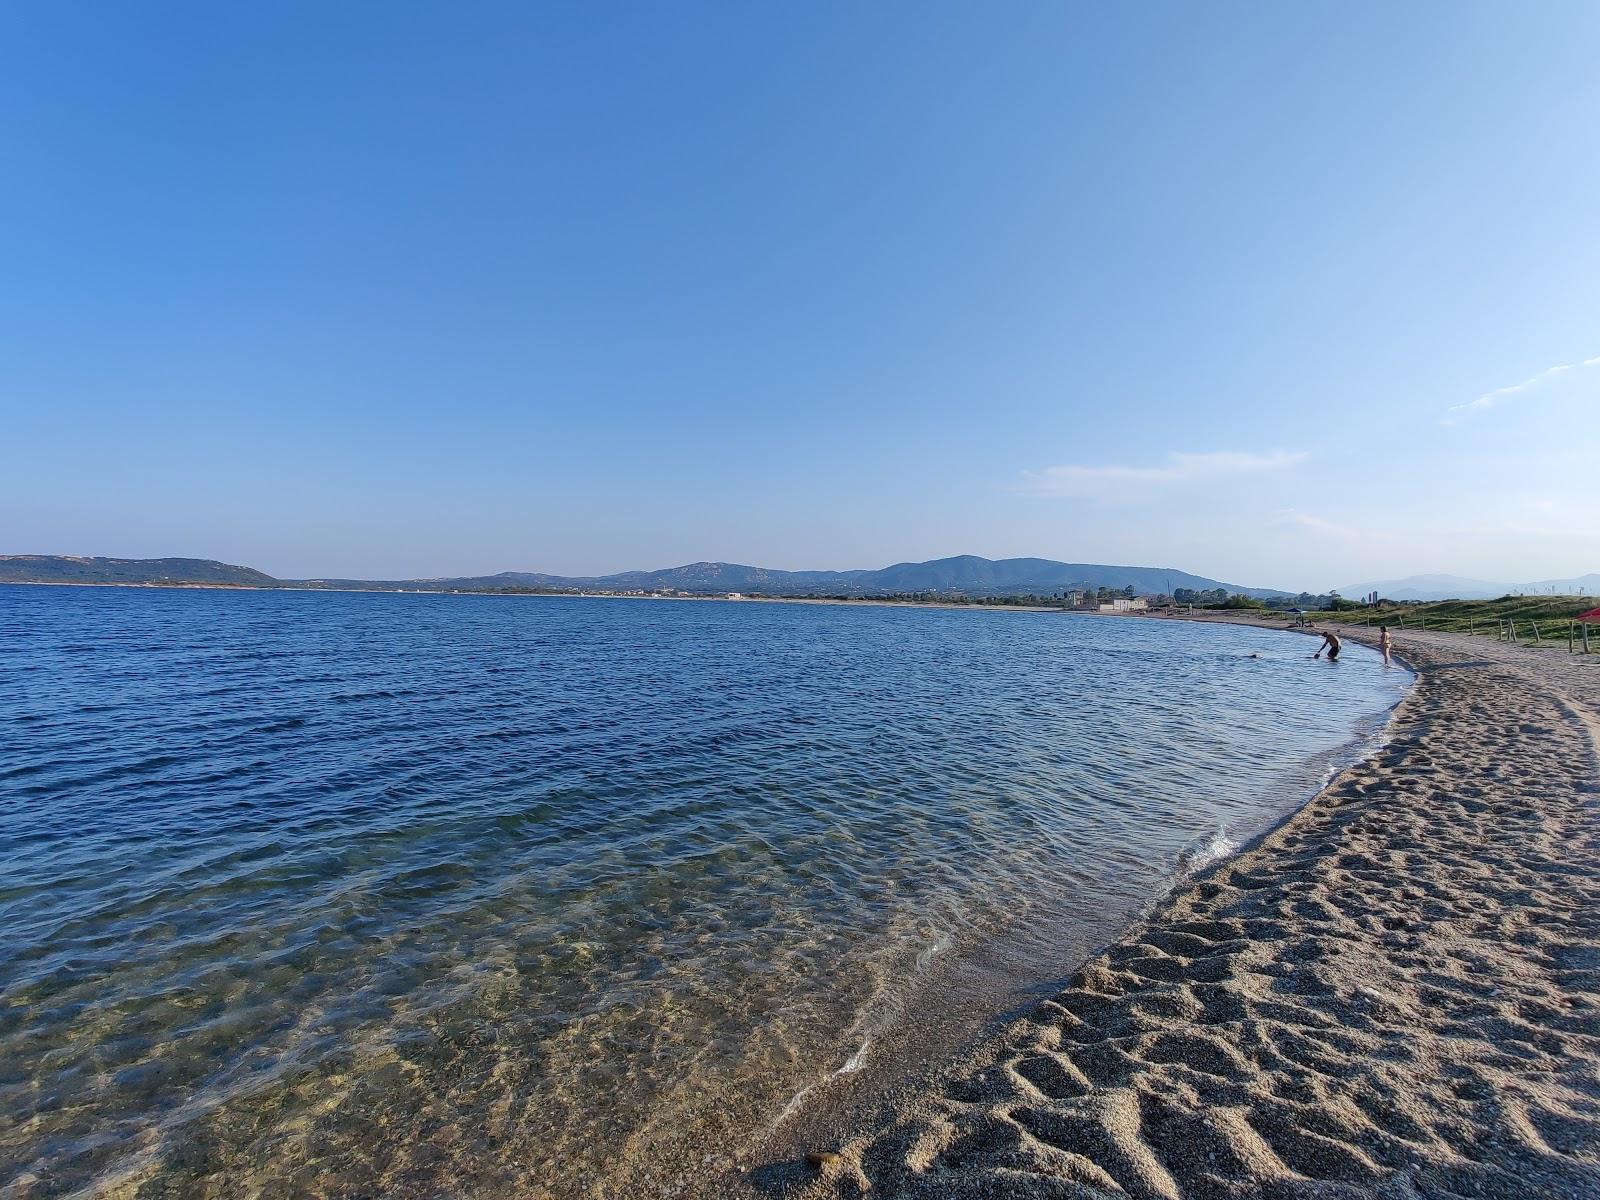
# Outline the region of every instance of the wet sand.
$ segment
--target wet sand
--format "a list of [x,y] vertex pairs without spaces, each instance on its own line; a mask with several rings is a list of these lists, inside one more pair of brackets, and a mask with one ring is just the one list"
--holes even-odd
[[744,1180],[758,1194],[819,1200],[826,1197],[1229,1198],[1600,1197],[1600,660],[1451,634],[1397,633],[1395,646],[1418,672],[1417,686],[1394,712],[1385,749],[1339,776],[1304,808],[1243,852],[1193,879],[1045,1001],[934,1078],[884,1093],[873,1113],[804,1111]]

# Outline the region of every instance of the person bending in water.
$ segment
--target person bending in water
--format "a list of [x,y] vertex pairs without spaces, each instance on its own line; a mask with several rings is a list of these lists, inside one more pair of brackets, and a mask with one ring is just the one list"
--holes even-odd
[[1337,635],[1330,631],[1323,631],[1322,636],[1324,645],[1314,654],[1313,658],[1320,658],[1323,650],[1327,650],[1329,662],[1336,661],[1343,645]]
[[1392,639],[1386,625],[1380,625],[1379,647],[1382,653],[1385,666],[1392,666]]

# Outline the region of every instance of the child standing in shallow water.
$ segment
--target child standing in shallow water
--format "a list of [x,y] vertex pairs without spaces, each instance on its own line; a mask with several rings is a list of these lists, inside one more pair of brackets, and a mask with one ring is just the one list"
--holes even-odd
[[1383,655],[1384,664],[1388,666],[1392,665],[1392,639],[1386,625],[1380,625],[1379,647]]

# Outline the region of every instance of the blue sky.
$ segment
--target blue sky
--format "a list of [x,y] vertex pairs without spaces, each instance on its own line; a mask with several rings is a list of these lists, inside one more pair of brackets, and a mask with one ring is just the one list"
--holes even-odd
[[0,14],[0,397],[9,451],[0,481],[0,552],[207,556],[290,575],[408,576],[527,569],[583,574],[712,558],[783,567],[865,567],[963,552],[1174,566],[1246,584],[1317,588],[1428,570],[1521,581],[1600,568],[1600,5],[677,4],[7,5]]

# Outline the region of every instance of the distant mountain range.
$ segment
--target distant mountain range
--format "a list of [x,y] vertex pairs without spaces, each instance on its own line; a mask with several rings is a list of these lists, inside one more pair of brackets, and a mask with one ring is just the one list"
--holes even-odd
[[968,555],[916,563],[900,563],[878,570],[828,571],[782,571],[736,564],[704,562],[650,572],[630,572],[598,577],[569,577],[527,572],[505,572],[488,576],[400,580],[319,579],[282,581],[250,568],[194,558],[146,560],[29,555],[0,556],[0,582],[95,583],[205,583],[260,587],[384,588],[451,590],[526,588],[562,590],[657,591],[711,594],[732,592],[806,596],[825,595],[870,596],[926,592],[975,597],[1054,593],[1075,588],[1132,588],[1140,594],[1168,593],[1180,587],[1199,591],[1220,588],[1265,599],[1289,594],[1279,590],[1230,584],[1175,569],[1061,562],[1036,558],[993,560]]
[[1342,596],[1356,600],[1376,590],[1380,597],[1400,601],[1419,601],[1453,599],[1491,599],[1510,594],[1536,593],[1577,594],[1594,595],[1600,592],[1600,574],[1590,574],[1581,577],[1518,583],[1504,583],[1471,579],[1447,575],[1418,575],[1401,579],[1358,584],[1338,589]]
[[[0,555],[0,582],[112,584],[206,584],[260,587],[453,590],[666,591],[705,595],[733,592],[801,596],[847,595],[860,597],[915,593],[978,597],[1055,593],[1076,588],[1132,588],[1142,595],[1169,593],[1181,587],[1201,591],[1217,589],[1266,599],[1288,595],[1285,591],[1227,583],[1175,569],[1064,562],[1038,558],[990,559],[967,555],[867,570],[835,571],[786,571],[719,562],[700,562],[667,569],[582,577],[511,571],[482,576],[393,580],[329,579],[279,579],[249,567],[193,558],[130,559],[47,555]],[[1513,584],[1442,575],[1424,575],[1351,585],[1337,590],[1344,597],[1358,599],[1373,591],[1392,600],[1482,599],[1517,593],[1600,594],[1600,573],[1580,577]]]
[[1219,588],[1266,598],[1286,594],[1280,591],[1229,584],[1174,569],[1062,562],[1036,558],[994,560],[967,555],[916,563],[901,563],[877,570],[827,571],[783,571],[735,564],[703,562],[652,572],[630,572],[594,578],[574,578],[509,572],[471,582],[622,590],[664,590],[705,593],[737,591],[795,595],[881,595],[920,592],[936,592],[970,596],[1037,594],[1082,587],[1133,588],[1141,594],[1167,593],[1176,588],[1208,589]]

